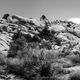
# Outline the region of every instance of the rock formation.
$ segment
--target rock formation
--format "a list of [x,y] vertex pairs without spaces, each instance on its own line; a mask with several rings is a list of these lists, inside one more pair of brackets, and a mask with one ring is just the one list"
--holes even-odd
[[[5,63],[15,70],[17,70],[16,74],[21,68],[23,68],[25,61],[23,58],[25,54],[21,54],[24,53],[25,53],[24,51],[26,51],[26,53],[27,55],[27,52],[31,53],[31,52],[25,50],[29,49],[31,49],[33,47],[33,49],[32,53],[33,53],[37,55],[43,50],[44,51],[40,54],[42,55],[42,53],[45,53],[45,55],[50,55],[46,57],[49,57],[51,54],[52,56],[54,55],[53,63],[51,63],[51,67],[56,69],[57,73],[56,74],[54,70],[54,74],[59,78],[63,80],[68,80],[69,77],[75,75],[75,74],[79,69],[80,61],[80,25],[75,22],[71,20],[65,21],[58,20],[51,22],[47,19],[45,15],[41,15],[43,16],[38,20],[31,18],[26,18],[21,16],[8,14],[4,14],[4,15],[0,20],[0,51],[2,58],[0,59],[5,65]],[[59,68],[63,71],[65,71],[63,75],[61,75],[57,69],[58,68]],[[31,46],[30,45],[33,44],[38,45],[37,48],[37,53],[35,49],[35,47]],[[47,68],[48,66],[43,66]],[[27,58],[29,57],[27,56],[26,56]],[[28,44],[29,46],[27,47]],[[17,55],[16,57],[14,56]],[[43,55],[42,57],[44,57]],[[43,72],[42,70],[41,72]],[[10,52],[11,51],[13,52]]]

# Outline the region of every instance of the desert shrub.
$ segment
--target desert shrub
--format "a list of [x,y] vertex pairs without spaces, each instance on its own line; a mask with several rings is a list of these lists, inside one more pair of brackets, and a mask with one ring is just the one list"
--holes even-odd
[[34,35],[32,38],[30,34],[26,34],[26,35],[23,36],[25,37],[27,42],[41,42],[41,40],[39,36],[38,35]]
[[9,56],[13,56],[17,55],[17,51],[20,50],[24,49],[23,48],[26,44],[26,40],[24,36],[19,36],[19,39],[18,37],[15,39],[14,40],[10,45],[10,48],[8,52],[8,58]]
[[53,51],[55,50],[49,50],[51,51],[48,50],[44,52],[45,54],[45,60],[48,62],[54,62],[55,58],[57,61],[57,57],[58,58],[60,53],[58,52]]
[[80,52],[76,51],[72,53],[75,53],[73,54],[80,56]]
[[76,55],[72,55],[70,58],[70,60],[71,60],[73,64],[80,64],[80,56]]
[[7,13],[8,14],[4,14],[3,19],[6,19],[11,15]]
[[51,42],[47,41],[42,41],[40,46],[40,50],[42,48],[50,49],[48,50],[52,49],[52,45]]
[[[56,60],[57,56],[58,58],[59,52],[54,52],[52,49],[51,51],[52,47],[52,43],[48,40],[45,38],[47,40],[39,42],[34,41],[37,40],[34,36],[34,39],[32,39],[30,35],[26,36],[22,34],[19,31],[17,35],[16,33],[13,37],[13,41],[10,46],[10,50],[9,50],[7,58],[8,58],[7,64],[7,68],[8,72],[13,74],[18,75],[29,80],[53,80],[57,80],[54,77],[53,71],[53,68],[52,70],[51,65],[55,58]],[[49,78],[52,77],[54,78],[51,79]],[[45,78],[42,78],[43,77]]]
[[38,42],[34,43],[36,42],[29,42],[31,43],[26,43],[27,45],[28,50],[29,48],[36,49],[34,48],[39,48],[39,43]]
[[17,58],[8,58],[7,63],[7,68],[6,68],[9,74],[13,74],[23,76],[24,74],[24,59],[22,59],[15,57]]
[[46,63],[42,65],[40,73],[41,77],[44,77],[42,76],[47,77],[51,76],[50,65],[50,63],[47,63],[46,61]]
[[59,57],[64,57],[69,56],[70,53],[68,49],[67,52],[65,50],[64,53],[62,51],[59,55]]
[[7,60],[7,58],[4,54],[0,53],[0,65],[5,65],[5,64]]
[[[44,77],[50,77],[52,73],[51,70],[51,65],[50,64],[52,63],[48,63],[46,59],[45,61],[45,54],[46,56],[45,50],[37,50],[35,49],[36,54],[35,52],[34,54],[34,49],[32,48],[24,48],[20,51],[17,51],[17,57],[10,57],[9,56],[10,60],[8,63],[8,68],[9,72],[14,73],[12,74],[21,75],[19,76],[23,77],[27,79],[35,77],[36,79],[37,76]],[[16,62],[16,63],[15,65],[15,60],[18,59]]]
[[75,76],[71,77],[71,79],[69,80],[80,80],[80,76]]
[[70,76],[70,80],[80,80],[80,72],[76,72],[78,73],[74,73]]
[[51,61],[55,59],[56,56],[54,55],[57,54],[53,52],[51,53],[52,52],[47,52],[45,56],[45,58],[47,61]]
[[56,45],[61,46],[62,39],[55,37],[55,39],[54,39],[56,43]]
[[41,38],[37,35],[34,35],[32,39],[31,38],[31,42],[41,42]]
[[45,27],[42,31],[39,31],[41,32],[37,35],[42,39],[43,39],[47,40],[52,41],[54,37],[54,33],[49,30],[47,30],[49,29]]

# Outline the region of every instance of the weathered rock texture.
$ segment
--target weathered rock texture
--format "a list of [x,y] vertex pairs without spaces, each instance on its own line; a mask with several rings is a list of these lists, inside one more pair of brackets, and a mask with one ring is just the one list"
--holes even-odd
[[[22,50],[24,54],[24,50],[27,50],[26,47],[29,48],[29,46],[27,47],[28,44],[33,44],[33,43],[37,45],[38,44],[37,50],[32,49],[34,50],[31,52],[37,55],[41,53],[39,52],[43,50],[43,53],[45,53],[45,56],[50,57],[50,55],[54,56],[54,58],[52,60],[51,65],[52,71],[54,67],[55,68],[57,73],[56,74],[54,70],[54,75],[56,75],[57,79],[66,80],[68,80],[71,76],[71,80],[73,80],[72,78],[77,72],[77,70],[79,74],[80,72],[80,53],[80,25],[72,22],[70,21],[64,21],[58,20],[51,22],[43,15],[42,16],[40,19],[41,20],[38,20],[30,18],[25,18],[17,15],[5,14],[0,20],[0,48],[1,60],[6,66],[6,64],[10,66],[8,67],[12,67],[13,65],[13,69],[19,71],[24,68],[23,67],[25,62],[23,58],[20,56],[22,56],[22,52],[19,50]],[[16,45],[17,45],[21,42],[17,43],[20,40],[22,40],[22,42],[18,47],[22,46],[21,48],[17,48]],[[59,69],[63,71],[64,72],[58,73],[60,71],[56,68],[61,68]],[[16,55],[17,53],[17,57],[12,58],[11,56],[12,56]],[[15,42],[15,44],[16,49],[12,47],[14,44]],[[21,36],[21,35],[25,36],[25,38]],[[20,79],[23,80],[23,78]],[[48,60],[47,62],[49,62]],[[19,78],[18,80],[20,80]],[[19,38],[21,39],[18,39]],[[22,48],[23,47],[25,48]],[[11,51],[13,52],[10,52]],[[28,59],[28,56],[27,57]],[[26,74],[27,76],[27,73]]]

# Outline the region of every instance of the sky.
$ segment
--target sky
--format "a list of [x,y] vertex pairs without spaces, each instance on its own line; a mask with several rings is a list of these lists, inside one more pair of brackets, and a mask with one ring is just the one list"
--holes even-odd
[[80,17],[80,0],[0,0],[0,18],[3,14],[8,13],[15,14],[28,18],[28,17],[31,18],[29,17],[39,19],[41,16],[42,15],[44,14],[49,20],[54,20],[59,19],[64,20],[74,17]]

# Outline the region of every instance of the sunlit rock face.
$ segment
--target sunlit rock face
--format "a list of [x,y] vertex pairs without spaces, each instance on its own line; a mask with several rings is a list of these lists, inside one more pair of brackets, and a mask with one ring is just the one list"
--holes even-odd
[[50,30],[54,30],[56,32],[65,31],[66,30],[64,26],[60,25],[56,25],[58,24],[54,25],[50,25],[52,26],[48,29]]
[[12,37],[9,33],[3,32],[1,33],[0,34],[0,52],[4,54],[5,55],[7,55],[7,53],[10,48],[10,44],[12,41]]
[[67,21],[70,21],[74,23],[79,24],[80,24],[80,18],[75,17],[77,18],[72,18]]

